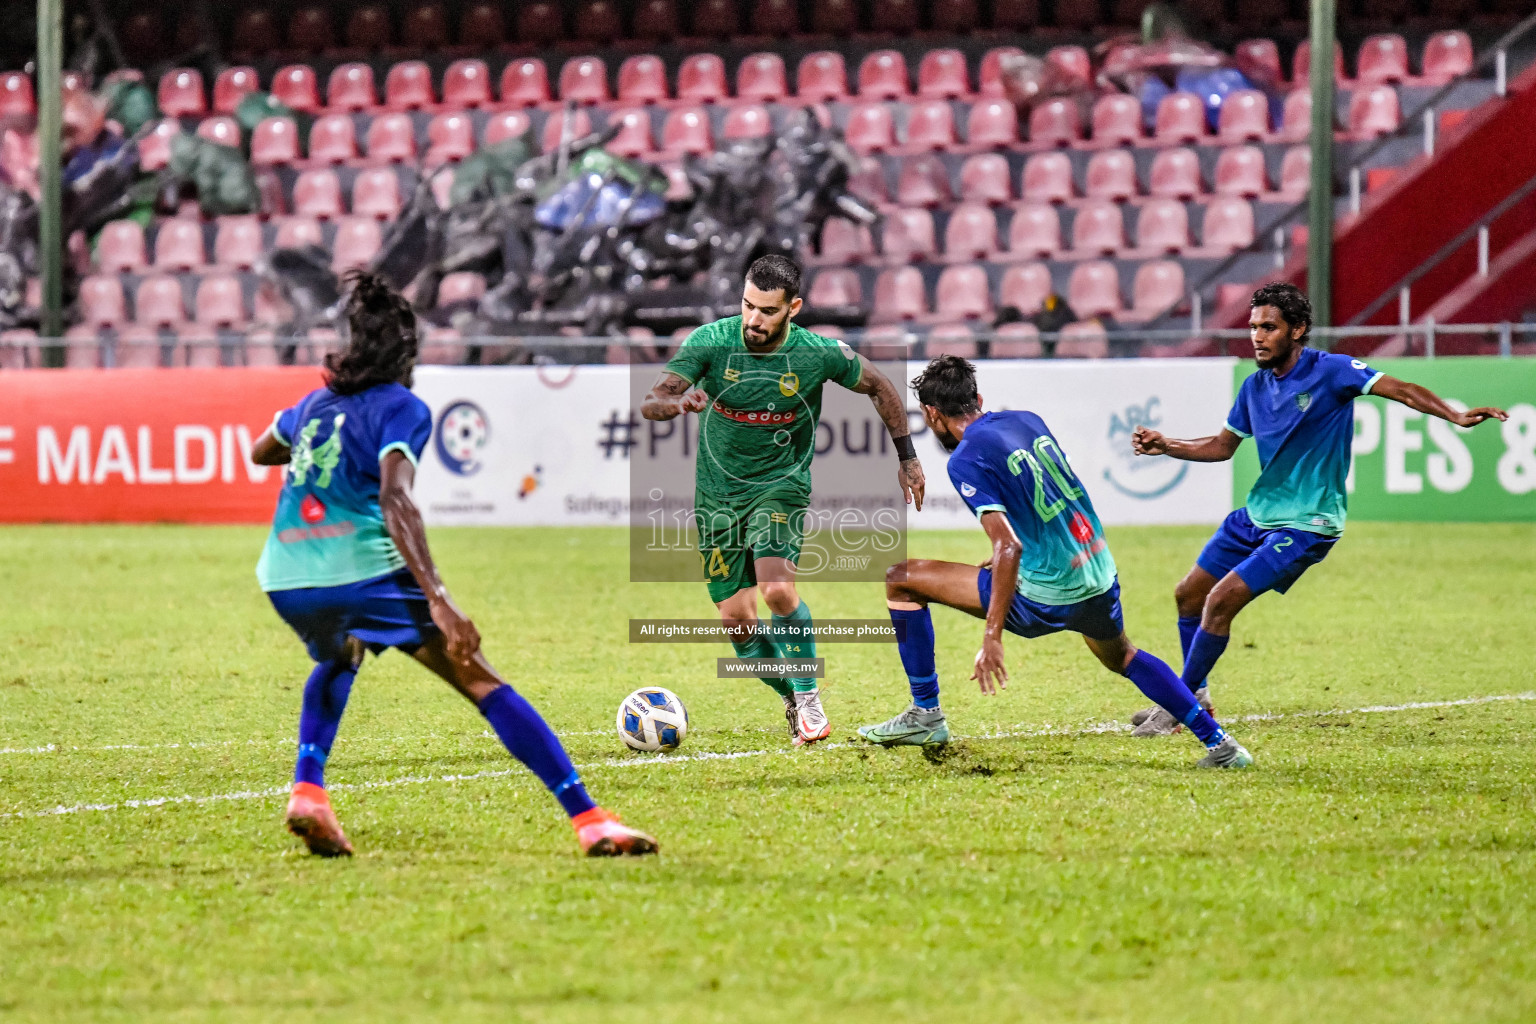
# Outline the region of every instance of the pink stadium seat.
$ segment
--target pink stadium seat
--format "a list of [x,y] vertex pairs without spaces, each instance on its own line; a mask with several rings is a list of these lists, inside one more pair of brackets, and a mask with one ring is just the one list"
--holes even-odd
[[[1304,40],[1299,43],[1294,55],[1292,80],[1296,87],[1300,88],[1308,83],[1310,72],[1310,40]],[[1334,56],[1334,74],[1337,82],[1345,79],[1344,63],[1342,47],[1336,42]]]
[[559,40],[564,34],[563,18],[558,5],[552,2],[536,2],[519,6],[516,19],[516,34],[519,41],[536,46],[548,46]]
[[338,273],[365,266],[378,253],[382,239],[382,232],[378,222],[370,218],[352,217],[342,219],[337,226],[332,266]]
[[1137,224],[1137,247],[1145,252],[1164,253],[1181,252],[1191,246],[1187,210],[1183,203],[1175,199],[1153,198],[1140,207]]
[[1164,311],[1180,303],[1184,296],[1185,288],[1185,277],[1182,264],[1175,260],[1150,260],[1138,267],[1133,283],[1131,309],[1124,315],[1126,319],[1144,321],[1152,319]]
[[352,210],[354,214],[388,221],[396,219],[401,211],[402,203],[397,176],[392,168],[375,168],[360,172],[353,184],[352,195]]
[[978,75],[978,92],[985,97],[1001,98],[1005,95],[1000,66],[1001,59],[1006,56],[1022,54],[1022,50],[1015,46],[1003,46],[989,49],[980,63]]
[[756,35],[777,38],[786,37],[799,32],[799,14],[795,0],[756,0],[750,5],[751,13],[751,31]]
[[1096,100],[1092,113],[1092,140],[1101,145],[1137,144],[1142,138],[1140,105],[1135,97],[1125,94],[1107,94]]
[[227,68],[218,75],[215,81],[213,92],[213,109],[216,114],[233,114],[241,101],[249,93],[259,91],[259,82],[257,74],[253,68],[241,66]]
[[449,45],[450,37],[447,12],[441,3],[426,3],[414,7],[406,12],[401,24],[401,42],[404,47],[414,51],[443,49]]
[[1126,247],[1123,216],[1120,207],[1113,203],[1100,200],[1087,200],[1077,209],[1072,228],[1072,248],[1077,256],[1117,253]]
[[[909,95],[909,77],[905,57],[897,50],[878,50],[867,55],[860,64],[858,79],[859,96],[867,100],[904,98]],[[887,6],[883,3],[876,7]]]
[[1181,147],[1161,150],[1155,156],[1151,165],[1149,194],[1158,197],[1182,199],[1192,198],[1202,193],[1203,187],[1199,158],[1194,150]]
[[263,252],[262,226],[259,218],[253,215],[222,216],[218,219],[214,245],[214,263],[227,268],[250,269]]
[[450,64],[445,72],[443,82],[443,102],[446,106],[461,109],[489,106],[493,103],[490,74],[486,63],[478,59],[461,59]]
[[859,159],[858,168],[850,175],[847,187],[850,192],[874,206],[881,207],[890,205],[890,198],[886,182],[883,165],[877,157],[864,157]]
[[378,104],[373,71],[369,65],[357,62],[340,65],[331,72],[327,87],[327,107],[340,111],[356,111],[370,109]]
[[1473,46],[1467,33],[1458,30],[1434,33],[1425,41],[1422,59],[1422,76],[1430,85],[1442,85],[1470,72],[1474,64]]
[[949,102],[941,100],[926,100],[909,105],[906,147],[913,150],[942,151],[954,148],[957,144],[952,112]]
[[331,114],[316,119],[311,128],[309,136],[309,160],[322,163],[341,163],[353,160],[358,156],[357,150],[355,126],[351,116],[344,114]]
[[1299,145],[1288,148],[1281,161],[1279,191],[1284,197],[1298,199],[1306,195],[1310,188],[1311,162],[1311,151],[1308,145]]
[[1253,243],[1255,230],[1252,205],[1244,199],[1231,197],[1216,197],[1208,203],[1205,210],[1202,236],[1204,248],[1228,251],[1246,247]]
[[459,27],[459,42],[461,46],[473,50],[488,50],[501,46],[505,38],[504,22],[499,5],[494,3],[477,3],[466,10],[462,16]]
[[996,359],[1009,359],[1038,358],[1043,355],[1043,348],[1039,338],[1039,330],[1034,324],[1025,322],[1014,322],[999,326],[995,329],[989,349],[989,357]]
[[1074,196],[1074,190],[1071,161],[1063,152],[1048,152],[1032,155],[1024,164],[1021,181],[1021,195],[1027,201],[1053,203],[1066,202]]
[[36,114],[35,95],[31,79],[25,72],[12,71],[0,74],[0,117],[30,117]]
[[1139,192],[1134,159],[1128,151],[1121,149],[1110,149],[1094,153],[1087,166],[1085,182],[1085,194],[1088,198],[1122,201],[1132,198]]
[[973,149],[1013,147],[1018,141],[1018,122],[1016,109],[1012,103],[998,99],[984,99],[971,106],[967,121],[967,145]]
[[299,158],[299,144],[297,127],[291,118],[270,117],[259,122],[252,134],[250,151],[252,164],[259,167],[266,167],[297,162]]
[[1247,89],[1233,92],[1226,96],[1220,108],[1217,134],[1220,141],[1227,143],[1264,139],[1269,133],[1268,98],[1259,90]]
[[[1104,358],[1108,356],[1108,338],[1103,326],[1096,321],[1080,321],[1064,325],[1054,353],[1057,358]],[[1122,309],[1098,309],[1094,315],[1114,314],[1124,316]]]
[[943,324],[934,327],[929,331],[925,343],[925,352],[928,358],[935,358],[942,355],[953,355],[968,359],[977,358],[978,348],[974,333],[966,324]]
[[196,134],[199,137],[216,144],[240,150],[242,143],[240,126],[233,117],[224,116],[206,118],[199,123]]
[[1067,299],[1069,304],[1079,317],[1085,319],[1107,314],[1118,314],[1122,307],[1117,270],[1112,262],[1104,260],[1089,260],[1078,264],[1073,270],[1069,279]]
[[919,23],[919,12],[916,0],[880,0],[871,6],[871,27],[874,33],[882,35],[905,35],[916,31]]
[[819,35],[846,36],[856,32],[859,26],[859,12],[856,0],[819,0],[812,7],[812,31]]
[[730,139],[764,137],[771,133],[772,129],[770,116],[766,108],[760,105],[733,105],[727,112],[722,130],[724,138]]
[[1305,141],[1310,134],[1312,103],[1310,91],[1305,88],[1298,88],[1289,93],[1284,100],[1282,125],[1279,135],[1281,140],[1291,142]]
[[157,102],[163,117],[200,116],[207,112],[207,107],[202,76],[198,70],[189,68],[172,69],[160,78],[157,91]]
[[179,217],[164,220],[157,231],[154,249],[155,264],[156,270],[190,270],[205,265],[206,259],[201,222]]
[[439,307],[462,302],[476,302],[483,297],[487,289],[485,278],[479,272],[460,272],[447,274],[439,284],[437,303]]
[[892,211],[885,219],[882,234],[882,252],[888,262],[901,263],[932,259],[936,254],[935,232],[933,217],[927,209],[899,208]]
[[897,202],[904,206],[922,206],[933,207],[947,204],[953,199],[947,167],[938,156],[924,155],[907,160],[903,163],[897,185]]
[[321,108],[317,80],[314,70],[307,65],[296,64],[280,68],[274,75],[271,91],[272,98],[299,113],[317,113]]
[[822,228],[819,262],[830,265],[837,265],[872,261],[875,252],[870,229],[838,217],[829,217]]
[[1029,258],[1058,255],[1062,248],[1060,221],[1056,208],[1046,203],[1028,202],[1014,209],[1009,230],[1009,253],[1015,258]]
[[677,97],[680,101],[694,103],[725,102],[729,96],[724,62],[717,54],[691,54],[684,59],[679,69],[677,83]]
[[455,112],[436,115],[428,125],[428,149],[424,161],[427,166],[434,167],[466,158],[474,152],[475,147],[473,123],[468,114]]
[[966,97],[971,92],[965,55],[957,49],[935,49],[927,52],[920,61],[918,72],[918,96],[929,99],[950,99]]
[[801,61],[797,70],[796,97],[802,103],[811,103],[831,100],[844,100],[848,95],[846,68],[841,54],[833,51],[822,51],[806,55]]
[[820,271],[812,283],[805,302],[813,307],[846,305],[863,305],[862,285],[858,273],[850,269],[830,268]]
[[[747,56],[739,65],[736,77],[737,98],[744,101],[773,102],[783,102],[788,94],[787,76],[783,60],[779,55],[771,53],[758,53]],[[724,86],[724,68],[720,64],[720,86]]]
[[1173,144],[1200,141],[1206,136],[1206,115],[1203,103],[1200,97],[1192,93],[1174,92],[1163,97],[1157,108],[1154,134],[1157,141],[1162,144]]
[[102,229],[97,243],[96,260],[99,269],[105,273],[138,272],[147,266],[146,246],[143,228],[137,222],[130,220],[118,220],[107,223]]
[[425,62],[417,60],[400,62],[391,67],[385,78],[385,107],[391,110],[405,110],[432,107],[436,102],[433,87],[431,70]]
[[[37,332],[27,328],[0,330],[0,370],[17,370],[26,368],[29,360],[37,366],[36,348]],[[66,341],[79,340],[84,351],[93,356],[98,329],[82,324],[68,329],[65,334]],[[66,366],[70,365],[70,359],[76,346],[72,345],[66,356]]]
[[543,61],[536,58],[525,58],[511,61],[503,70],[500,81],[501,101],[510,106],[525,107],[549,103],[551,99],[547,70]]
[[83,278],[79,288],[78,304],[84,323],[94,327],[108,327],[122,324],[127,321],[125,296],[121,280],[116,274],[102,274]]
[[[565,130],[564,119],[556,114],[546,118],[541,140],[542,150],[547,153],[552,151],[559,146],[562,134]],[[578,109],[571,120],[570,129],[570,136],[572,140],[581,138],[592,131],[591,118],[584,109]]]
[[178,326],[187,320],[181,284],[174,276],[157,274],[144,278],[139,285],[135,299],[135,319],[138,324],[146,326]]
[[1234,50],[1234,57],[1240,70],[1247,68],[1260,70],[1276,85],[1282,83],[1284,79],[1278,48],[1274,40],[1269,38],[1256,38],[1244,40],[1238,43]]
[[295,248],[323,244],[323,233],[321,225],[315,218],[306,216],[284,218],[278,225],[275,237],[275,246],[281,248]]
[[928,313],[926,291],[921,271],[912,267],[903,267],[885,270],[876,278],[871,315],[871,323],[891,323],[925,317]]
[[488,148],[510,140],[520,138],[530,130],[531,118],[524,111],[505,111],[491,116],[486,127],[482,144]]
[[678,35],[678,20],[675,6],[672,0],[642,0],[635,8],[632,20],[634,38],[650,42],[668,42]]
[[844,130],[847,144],[858,153],[882,152],[889,150],[895,146],[893,118],[890,109],[883,103],[867,102],[855,104],[849,111],[847,123]]
[[340,183],[335,172],[331,170],[307,170],[299,175],[293,187],[293,209],[295,214],[326,219],[339,217],[344,213]]
[[561,71],[559,82],[560,100],[581,103],[601,103],[610,99],[606,68],[602,60],[596,57],[576,57],[566,62]]
[[1401,117],[1397,90],[1389,85],[1372,85],[1356,88],[1350,97],[1349,112],[1349,130],[1352,135],[1362,138],[1372,138],[1395,131],[1399,126]]
[[1012,198],[1010,176],[1006,158],[997,153],[985,153],[968,157],[960,168],[960,198],[964,201],[996,205],[1009,203]]
[[232,50],[237,53],[248,54],[265,54],[281,47],[281,34],[272,12],[264,7],[242,11],[236,16],[231,38]]
[[572,21],[576,40],[599,45],[607,45],[623,34],[622,17],[617,5],[610,0],[588,0],[576,7]]
[[988,206],[968,203],[959,205],[950,214],[944,237],[945,258],[950,261],[990,259],[999,251],[997,224],[992,209]]
[[366,5],[353,9],[347,23],[345,35],[347,45],[350,49],[376,52],[390,45],[393,33],[388,12],[379,6]]
[[369,160],[376,162],[414,162],[417,153],[414,122],[409,114],[393,113],[374,117],[370,124],[366,138]]
[[157,123],[147,136],[141,139],[139,144],[141,169],[147,171],[157,171],[168,164],[170,156],[170,147],[172,138],[181,133],[179,123],[173,119],[164,119]]
[[935,32],[944,34],[967,35],[976,29],[980,23],[977,0],[935,0],[931,8],[930,18],[932,27]]
[[1035,105],[1031,110],[1029,120],[1029,138],[1031,143],[1042,145],[1067,146],[1078,140],[1081,136],[1077,104],[1071,100],[1056,98]]
[[229,274],[212,274],[202,278],[196,289],[194,307],[194,319],[199,324],[211,326],[239,326],[247,321],[241,283],[236,276]]
[[610,114],[610,124],[619,124],[619,132],[607,145],[607,149],[614,154],[631,159],[653,154],[655,149],[649,112],[641,108],[632,108]]
[[1357,80],[1363,83],[1401,82],[1410,77],[1407,45],[1403,37],[1395,32],[1368,36],[1361,44],[1357,57]]
[[1255,145],[1229,147],[1218,156],[1214,172],[1215,192],[1220,195],[1233,195],[1251,198],[1256,197],[1268,190],[1267,173],[1263,151]]
[[714,151],[714,144],[709,117],[702,107],[685,107],[675,109],[667,115],[662,132],[662,150],[669,154],[707,154]]
[[700,0],[693,7],[691,34],[697,37],[715,39],[736,35],[740,30],[741,19],[735,0]]
[[1086,87],[1092,83],[1092,65],[1087,49],[1078,45],[1063,45],[1052,48],[1045,56],[1046,63],[1059,71],[1080,86]]
[[1005,269],[1000,282],[998,302],[999,306],[1012,306],[1026,316],[1032,315],[1042,308],[1046,298],[1054,291],[1049,267],[1044,263],[1035,261],[1011,265]]
[[618,76],[617,97],[620,102],[630,104],[663,102],[669,99],[665,66],[659,57],[647,54],[627,57],[621,65]]

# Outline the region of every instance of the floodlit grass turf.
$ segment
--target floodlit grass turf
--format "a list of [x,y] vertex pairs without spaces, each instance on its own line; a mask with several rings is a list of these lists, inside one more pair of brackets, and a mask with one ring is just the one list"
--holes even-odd
[[[1233,726],[1260,761],[1251,773],[1196,773],[1190,736],[1140,742],[1122,734],[967,740],[940,759],[855,745],[791,752],[777,699],[761,684],[713,679],[717,647],[627,645],[628,617],[707,615],[703,586],[627,584],[623,534],[596,530],[438,530],[431,535],[450,585],[479,624],[490,655],[564,734],[596,797],[662,838],[662,857],[638,862],[585,862],[553,801],[526,772],[447,783],[440,777],[514,768],[470,707],[397,653],[364,667],[330,765],[336,803],[360,856],[340,863],[307,858],[281,829],[282,795],[37,816],[53,806],[272,790],[287,783],[305,655],[254,586],[260,529],[13,528],[0,531],[0,748],[58,748],[0,754],[0,929],[0,1016],[7,1020],[709,1021],[1010,1020],[1516,1021],[1536,1017],[1535,701],[1271,720]],[[1536,609],[1536,528],[1361,524],[1285,598],[1267,597],[1242,617],[1214,690],[1223,717],[1531,692]],[[1001,698],[982,699],[966,677],[980,635],[974,619],[936,613],[946,710],[963,736],[1121,719],[1144,703],[1127,682],[1102,672],[1074,637],[1007,642],[1013,683]],[[1112,531],[1132,639],[1178,664],[1170,591],[1207,534],[1198,528]],[[671,686],[689,702],[695,728],[684,753],[768,751],[760,756],[650,764],[621,753],[611,725],[621,695],[646,682]],[[834,740],[906,706],[905,684],[891,646],[829,646]],[[807,585],[810,606],[820,617],[884,615],[879,586]],[[985,552],[980,533],[914,535],[912,554],[975,560]],[[344,789],[340,785],[416,778],[393,787]]]

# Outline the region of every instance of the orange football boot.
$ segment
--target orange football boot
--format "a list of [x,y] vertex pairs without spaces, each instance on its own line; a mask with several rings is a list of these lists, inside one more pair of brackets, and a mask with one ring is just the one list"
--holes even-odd
[[658,852],[659,846],[656,839],[642,832],[624,825],[617,816],[601,808],[597,807],[571,818],[582,852],[588,856],[612,856],[653,854]]
[[287,809],[286,822],[288,830],[303,840],[311,853],[324,857],[353,856],[353,848],[341,829],[326,792],[322,787],[309,783],[294,783]]

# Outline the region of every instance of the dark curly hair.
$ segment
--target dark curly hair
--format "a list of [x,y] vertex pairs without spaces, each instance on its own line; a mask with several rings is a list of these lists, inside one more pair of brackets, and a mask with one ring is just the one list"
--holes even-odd
[[955,417],[980,411],[974,364],[959,356],[947,354],[933,359],[910,384],[921,405],[936,407],[944,416]]
[[1250,304],[1250,309],[1268,305],[1277,308],[1286,324],[1292,328],[1302,325],[1305,329],[1300,340],[1306,342],[1313,320],[1312,308],[1306,295],[1293,283],[1273,283],[1262,286],[1254,292]]
[[417,321],[410,304],[379,275],[355,269],[343,280],[351,286],[346,308],[350,331],[349,343],[344,351],[327,355],[324,362],[327,388],[340,395],[356,394],[374,386],[395,382],[408,384],[418,351]]

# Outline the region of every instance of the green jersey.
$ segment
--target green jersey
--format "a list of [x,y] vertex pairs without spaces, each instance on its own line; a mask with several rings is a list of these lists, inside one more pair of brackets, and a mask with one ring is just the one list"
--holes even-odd
[[769,495],[804,505],[810,500],[811,470],[824,386],[828,380],[852,389],[863,375],[857,354],[844,343],[809,332],[791,322],[787,337],[773,353],[750,353],[742,339],[740,315],[702,326],[692,333],[668,363],[666,369],[707,393],[712,403],[700,415],[700,432],[696,466],[696,505],[705,508],[739,508]]

